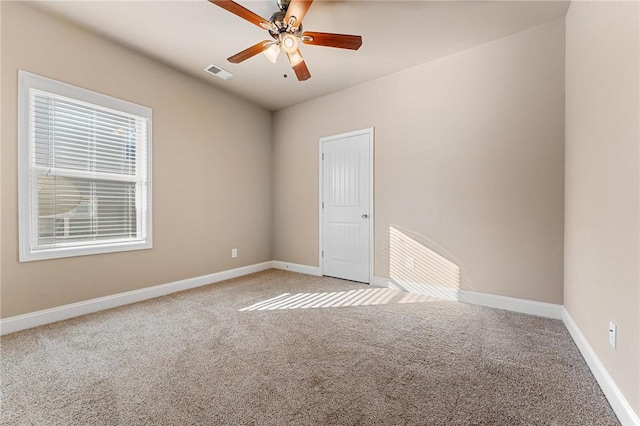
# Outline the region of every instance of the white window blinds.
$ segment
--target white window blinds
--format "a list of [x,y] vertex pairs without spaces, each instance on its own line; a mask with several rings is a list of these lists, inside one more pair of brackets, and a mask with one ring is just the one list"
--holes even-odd
[[[29,193],[26,204],[29,212],[28,242],[30,254],[62,252],[64,256],[96,252],[82,250],[90,247],[115,248],[142,243],[146,244],[148,238],[149,202],[148,162],[149,118],[36,88],[30,87],[28,91],[28,185]],[[73,251],[65,254],[65,249]]]

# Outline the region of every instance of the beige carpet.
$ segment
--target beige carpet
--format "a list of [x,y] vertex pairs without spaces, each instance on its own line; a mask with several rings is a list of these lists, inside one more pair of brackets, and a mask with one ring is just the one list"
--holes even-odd
[[479,424],[514,425],[614,425],[619,423],[561,321],[451,302],[430,301],[393,292],[372,293],[373,288],[345,281],[272,270],[149,301],[2,337],[1,424],[65,425],[80,424],[102,425],[155,424],[359,425],[392,424],[464,425]]

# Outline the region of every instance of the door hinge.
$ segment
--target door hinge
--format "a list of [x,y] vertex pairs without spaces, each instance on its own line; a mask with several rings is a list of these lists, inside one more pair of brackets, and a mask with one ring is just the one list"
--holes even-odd
[[324,258],[324,250],[322,250],[322,258]]
[[324,204],[324,200],[322,203],[322,207],[324,210],[325,205]]
[[324,160],[324,153],[322,153],[322,160]]

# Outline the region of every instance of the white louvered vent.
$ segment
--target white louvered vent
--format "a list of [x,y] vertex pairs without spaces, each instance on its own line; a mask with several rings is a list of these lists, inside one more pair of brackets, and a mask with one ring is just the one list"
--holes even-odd
[[211,64],[210,64],[203,70],[219,78],[224,80],[228,80],[229,78],[233,77],[233,74],[215,65]]

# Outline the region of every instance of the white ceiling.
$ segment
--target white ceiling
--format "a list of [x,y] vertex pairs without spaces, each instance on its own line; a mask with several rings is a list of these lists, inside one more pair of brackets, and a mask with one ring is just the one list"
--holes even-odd
[[[226,58],[262,40],[270,39],[267,32],[205,0],[139,1],[46,1],[33,4],[171,65],[187,73],[272,110],[276,110],[355,85],[494,40],[565,15],[569,2],[561,1],[339,1],[315,0],[304,20],[304,30],[363,35],[363,46],[357,51],[302,45],[301,50],[312,75],[310,80],[298,82],[293,72],[286,65],[282,53],[275,65],[262,55],[258,55],[240,64],[230,64]],[[238,0],[240,4],[267,19],[277,8],[276,1]],[[202,70],[211,63],[234,73],[234,77],[226,82],[206,73]]]

